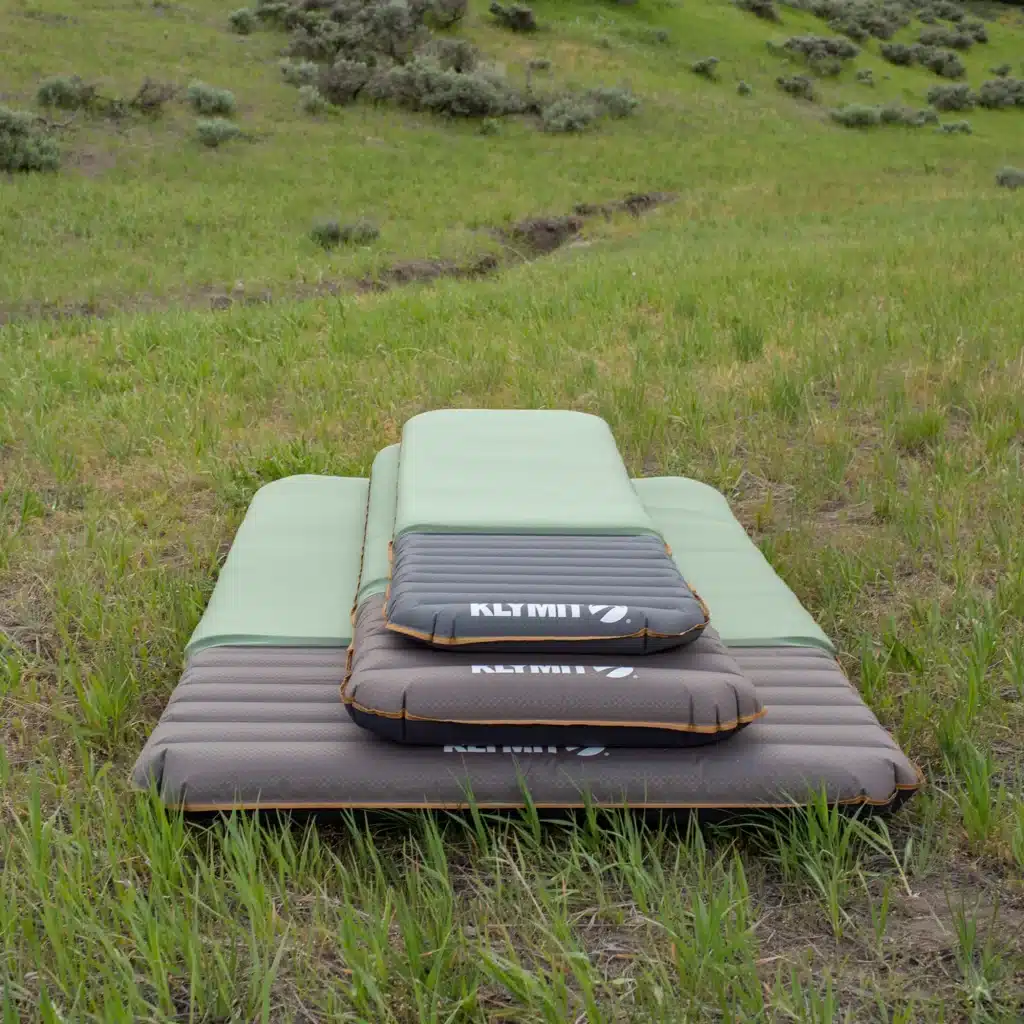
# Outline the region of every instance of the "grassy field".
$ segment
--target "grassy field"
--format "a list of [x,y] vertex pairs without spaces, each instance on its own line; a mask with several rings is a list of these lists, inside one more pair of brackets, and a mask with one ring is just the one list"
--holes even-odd
[[[549,57],[552,84],[630,84],[643,102],[636,116],[576,136],[548,135],[521,118],[482,136],[475,127],[361,104],[316,117],[301,114],[276,65],[284,35],[228,33],[230,5],[0,0],[5,41],[0,103],[27,110],[44,75],[76,72],[110,92],[131,93],[146,76],[186,84],[195,77],[234,90],[248,138],[208,152],[192,139],[194,117],[179,103],[156,122],[75,119],[64,130],[61,173],[0,178],[0,359],[0,1005],[6,1021],[1018,1021],[1024,1013],[1024,252],[1024,193],[995,187],[1000,166],[1024,166],[1024,111],[970,111],[970,137],[888,125],[858,132],[830,123],[826,109],[842,101],[923,103],[934,75],[882,62],[874,41],[813,105],[786,97],[772,83],[789,68],[764,43],[826,28],[809,14],[782,8],[783,25],[770,25],[721,1],[538,4],[543,31],[525,38],[497,30],[479,2],[461,31],[521,78],[528,58]],[[241,819],[195,826],[128,791],[126,775],[180,672],[180,657],[248,500],[262,482],[297,471],[362,474],[412,413],[451,404],[581,408],[608,418],[634,474],[686,473],[721,488],[773,564],[839,645],[851,679],[927,776],[926,788],[888,822],[867,827],[817,807],[791,820],[699,832],[609,814],[571,823],[476,818],[276,825]],[[671,191],[679,198],[644,215],[589,220],[578,243],[480,279],[366,293],[348,285],[399,260],[463,260],[501,249],[489,229],[633,191]],[[1024,59],[1024,17],[992,7],[991,42],[963,56],[975,87],[995,64]],[[324,252],[308,238],[314,217],[377,218],[379,242]],[[274,301],[210,310],[218,296],[267,293]],[[719,56],[719,82],[692,75],[691,61]],[[55,322],[48,312],[103,313]],[[872,67],[873,89],[853,79]]]

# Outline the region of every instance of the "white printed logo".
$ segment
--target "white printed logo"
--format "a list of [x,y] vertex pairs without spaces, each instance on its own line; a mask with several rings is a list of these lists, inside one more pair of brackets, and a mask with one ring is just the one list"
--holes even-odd
[[620,605],[593,604],[589,605],[553,603],[500,602],[470,602],[470,617],[531,618],[579,619],[584,616],[584,608],[590,617],[598,618],[601,623],[614,624],[624,619],[629,611],[628,606]]
[[503,664],[499,665],[474,665],[470,668],[473,674],[565,674],[584,675],[590,673],[600,674],[613,679],[625,678],[633,674],[634,668],[630,666],[595,666],[573,665],[515,664]]
[[573,753],[578,757],[593,757],[606,752],[604,746],[568,746],[561,748],[557,746],[503,746],[499,747],[495,745],[445,745],[443,749],[445,753],[493,753],[514,754],[556,754],[562,751],[566,753]]

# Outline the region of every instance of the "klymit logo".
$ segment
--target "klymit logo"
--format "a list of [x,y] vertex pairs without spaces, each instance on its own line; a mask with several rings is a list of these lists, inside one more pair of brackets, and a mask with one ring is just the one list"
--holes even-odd
[[593,604],[589,605],[556,603],[494,602],[492,603],[471,603],[470,608],[471,617],[532,618],[579,619],[583,617],[585,612],[605,624],[614,624],[625,618],[629,611],[628,606],[619,605]]
[[634,672],[633,667],[617,666],[550,665],[534,664],[517,664],[515,665],[472,665],[472,674],[563,674],[576,675],[599,674],[613,679],[626,678]]
[[556,754],[563,750],[566,754],[573,753],[578,757],[594,757],[606,752],[604,746],[590,746],[586,747],[572,746],[561,747],[555,746],[503,746],[499,747],[494,745],[447,745],[443,747],[445,753],[482,753],[523,754]]

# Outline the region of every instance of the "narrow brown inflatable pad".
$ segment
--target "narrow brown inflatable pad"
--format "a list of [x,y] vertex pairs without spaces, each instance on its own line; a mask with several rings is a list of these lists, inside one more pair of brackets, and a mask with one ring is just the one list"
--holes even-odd
[[754,686],[713,630],[686,646],[629,660],[580,652],[571,655],[490,657],[483,651],[425,650],[422,644],[388,630],[382,619],[383,598],[379,594],[366,599],[356,613],[354,637],[342,697],[354,721],[384,738],[401,743],[441,745],[471,743],[637,746],[693,746],[729,738],[764,713]]
[[920,786],[920,776],[846,679],[834,658],[812,647],[729,648],[766,707],[766,715],[726,741],[692,749],[576,747],[536,744],[532,748],[486,743],[424,747],[388,743],[353,723],[338,697],[347,655],[343,649],[224,646],[202,650],[191,656],[168,705],[136,763],[132,781],[141,788],[154,781],[162,800],[194,812],[234,808],[461,808],[474,802],[490,809],[524,807],[523,784],[539,807],[570,808],[587,804],[641,808],[756,808],[807,803],[824,786],[830,801],[892,807]]

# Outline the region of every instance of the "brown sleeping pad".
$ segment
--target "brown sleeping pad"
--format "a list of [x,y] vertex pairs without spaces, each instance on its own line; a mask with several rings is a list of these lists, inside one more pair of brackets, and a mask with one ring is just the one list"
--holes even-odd
[[617,746],[695,746],[726,738],[764,714],[753,684],[711,628],[687,646],[631,659],[582,652],[566,655],[495,654],[489,651],[436,650],[389,630],[382,616],[383,596],[368,597],[357,610],[342,697],[354,721],[378,735],[400,743],[434,745],[486,742],[504,744],[567,744]]

